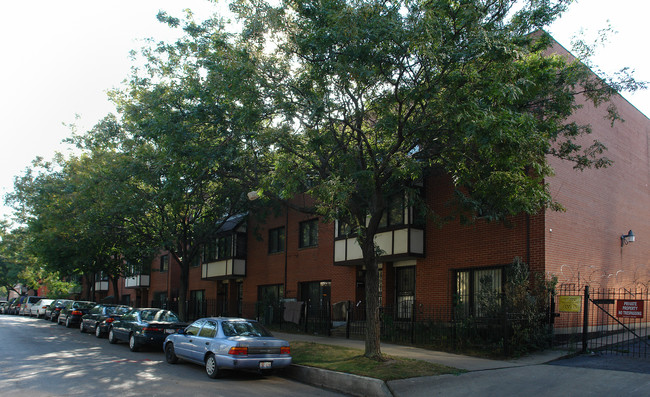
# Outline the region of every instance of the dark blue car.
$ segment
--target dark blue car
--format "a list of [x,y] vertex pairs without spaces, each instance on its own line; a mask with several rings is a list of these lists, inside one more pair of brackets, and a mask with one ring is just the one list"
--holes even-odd
[[118,319],[112,322],[108,332],[108,341],[113,344],[119,341],[128,341],[130,350],[136,352],[142,345],[151,345],[162,346],[167,335],[175,333],[179,330],[184,329],[187,324],[182,322],[174,312],[166,310],[153,308],[137,308],[123,315]]

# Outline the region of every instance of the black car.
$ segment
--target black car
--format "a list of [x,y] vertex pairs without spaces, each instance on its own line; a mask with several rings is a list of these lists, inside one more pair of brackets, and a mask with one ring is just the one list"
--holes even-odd
[[134,309],[128,306],[111,304],[98,304],[82,317],[80,325],[80,332],[85,332],[90,331],[94,332],[96,337],[100,338],[106,334],[112,322],[119,318],[124,314]]
[[66,327],[69,328],[80,323],[82,316],[89,312],[96,304],[96,303],[88,301],[68,301],[58,314],[57,324],[65,324]]
[[68,299],[57,299],[49,305],[49,306],[45,311],[44,319],[49,321],[56,322],[58,318],[60,312],[67,302],[72,301]]
[[108,338],[109,343],[116,343],[119,341],[128,341],[131,351],[138,351],[142,345],[154,345],[161,347],[167,335],[172,334],[185,327],[187,323],[182,323],[176,314],[167,310],[152,308],[137,308],[123,315],[120,319],[113,321],[109,329]]

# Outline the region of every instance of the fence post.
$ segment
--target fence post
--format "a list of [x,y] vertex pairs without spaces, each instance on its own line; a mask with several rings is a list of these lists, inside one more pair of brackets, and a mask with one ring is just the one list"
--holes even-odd
[[583,310],[583,321],[582,344],[582,353],[587,353],[588,347],[588,330],[589,314],[588,316],[589,310],[589,285],[585,285],[585,290]]
[[411,344],[415,344],[415,335],[416,315],[416,303],[415,298],[413,301],[412,299],[411,312],[411,338],[410,342]]
[[350,321],[351,305],[351,301],[348,300],[347,302],[346,313],[346,339],[350,339],[350,334],[351,326]]

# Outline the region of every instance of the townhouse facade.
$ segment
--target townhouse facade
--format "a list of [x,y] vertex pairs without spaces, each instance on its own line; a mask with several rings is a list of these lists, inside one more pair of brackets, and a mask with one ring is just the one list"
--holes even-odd
[[[566,211],[545,210],[538,214],[512,216],[508,223],[490,223],[479,218],[472,226],[453,221],[441,225],[426,219],[418,219],[415,211],[398,200],[389,210],[376,241],[384,254],[379,258],[381,273],[381,304],[407,316],[415,305],[431,305],[449,311],[460,306],[469,314],[477,309],[475,297],[485,288],[501,291],[505,280],[505,269],[516,257],[528,264],[531,271],[542,273],[547,279],[556,278],[559,286],[595,286],[614,289],[648,287],[650,280],[650,120],[618,94],[611,99],[625,122],[610,123],[605,106],[596,107],[585,101],[572,117],[577,123],[592,125],[592,134],[581,138],[583,145],[597,139],[607,147],[606,156],[614,162],[609,168],[576,170],[571,162],[552,157],[548,159],[556,174],[545,181],[554,197]],[[214,243],[190,271],[189,300],[212,303],[194,309],[195,314],[254,316],[274,314],[263,310],[278,302],[302,301],[326,308],[345,300],[359,306],[365,299],[365,278],[358,244],[339,222],[325,222],[318,217],[282,205],[264,215],[251,213],[228,221]],[[97,280],[95,290],[131,305],[142,306],[174,301],[178,296],[178,264],[168,253],[162,252],[153,261],[150,271],[130,276],[120,281],[119,291],[113,291],[110,284]],[[452,179],[447,175],[430,175],[424,182],[422,193],[427,206],[443,218],[449,211],[447,205],[453,194]],[[571,55],[557,45],[554,50],[565,56]],[[294,199],[306,204],[309,199],[301,196]]]

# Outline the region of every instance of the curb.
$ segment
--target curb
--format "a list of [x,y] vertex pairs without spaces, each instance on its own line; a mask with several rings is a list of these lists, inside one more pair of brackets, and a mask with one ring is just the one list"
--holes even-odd
[[365,397],[363,396],[382,397],[393,397],[393,394],[384,381],[378,379],[305,366],[293,364],[282,371],[282,376],[304,383],[354,396]]

